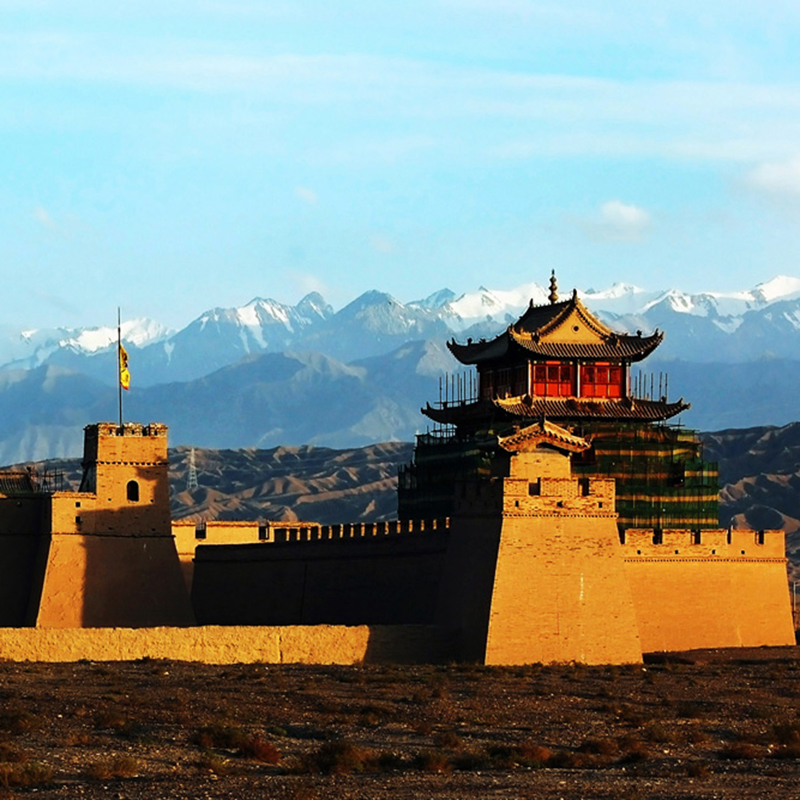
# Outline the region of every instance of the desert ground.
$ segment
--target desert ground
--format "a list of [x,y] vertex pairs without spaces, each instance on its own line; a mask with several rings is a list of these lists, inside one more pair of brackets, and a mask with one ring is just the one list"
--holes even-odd
[[357,667],[248,664],[229,666],[147,660],[127,663],[0,663],[0,799],[35,795],[39,798],[276,798],[280,800],[470,798],[611,798],[618,800],[670,798],[800,798],[800,649],[764,648],[756,650],[707,651],[679,654],[637,666],[532,666],[516,667],[374,665]]

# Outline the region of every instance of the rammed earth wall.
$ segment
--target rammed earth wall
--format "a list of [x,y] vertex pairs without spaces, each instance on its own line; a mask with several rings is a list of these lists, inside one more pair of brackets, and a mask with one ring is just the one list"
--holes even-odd
[[642,649],[646,652],[722,647],[745,647],[794,644],[794,632],[786,575],[784,531],[723,530],[679,531],[628,530],[622,548],[626,573],[633,597]]
[[278,627],[206,626],[185,628],[76,628],[72,629],[0,628],[0,659],[19,661],[68,662],[84,659],[96,661],[134,660],[143,658],[183,660],[215,664],[242,663],[281,663],[350,664],[378,662],[409,663],[446,660],[441,631],[421,626],[396,626],[386,627],[304,626]]

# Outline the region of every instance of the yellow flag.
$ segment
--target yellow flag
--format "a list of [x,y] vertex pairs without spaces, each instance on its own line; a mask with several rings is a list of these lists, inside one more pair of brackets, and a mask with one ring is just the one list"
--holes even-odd
[[130,384],[130,374],[128,368],[128,354],[120,342],[119,349],[120,377],[120,384],[124,390],[129,390]]

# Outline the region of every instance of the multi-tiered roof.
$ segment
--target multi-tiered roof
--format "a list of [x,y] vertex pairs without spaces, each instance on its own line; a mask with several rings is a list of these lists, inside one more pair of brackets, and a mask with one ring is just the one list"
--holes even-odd
[[630,384],[630,366],[651,354],[664,338],[658,330],[647,336],[614,332],[590,312],[574,292],[568,300],[558,302],[554,278],[551,278],[550,304],[535,306],[533,302],[519,320],[493,339],[461,344],[451,341],[447,346],[461,364],[475,366],[479,376],[478,398],[468,402],[442,403],[436,408],[428,404],[423,413],[435,421],[467,428],[488,417],[515,419],[548,419],[562,421],[664,421],[690,407],[682,399],[671,403],[665,398],[633,397]]

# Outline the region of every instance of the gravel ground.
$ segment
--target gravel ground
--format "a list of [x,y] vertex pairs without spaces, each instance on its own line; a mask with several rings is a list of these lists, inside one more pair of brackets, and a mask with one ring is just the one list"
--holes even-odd
[[254,665],[222,666],[148,660],[125,663],[34,664],[0,663],[0,799],[32,795],[41,798],[223,798],[266,797],[280,800],[470,798],[610,798],[617,800],[672,798],[800,798],[800,652],[793,648],[686,653],[637,667],[553,667],[399,666],[341,667]]

